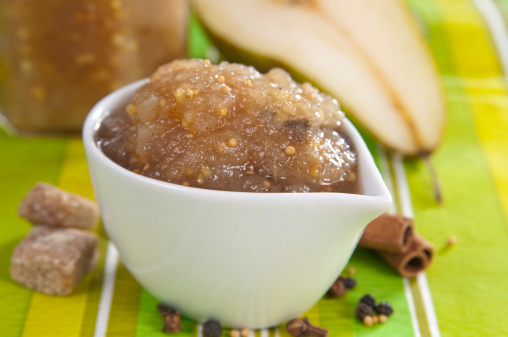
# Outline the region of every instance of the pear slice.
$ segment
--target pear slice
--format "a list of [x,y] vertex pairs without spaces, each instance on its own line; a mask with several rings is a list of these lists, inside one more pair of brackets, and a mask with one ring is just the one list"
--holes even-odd
[[433,151],[440,142],[444,130],[445,118],[443,99],[435,67],[422,39],[405,10],[397,0],[306,0],[194,0],[193,4],[198,16],[210,34],[212,39],[228,59],[254,65],[262,70],[272,66],[282,66],[292,72],[295,78],[308,80],[338,99],[348,110],[352,116],[386,146],[405,155],[425,155]]

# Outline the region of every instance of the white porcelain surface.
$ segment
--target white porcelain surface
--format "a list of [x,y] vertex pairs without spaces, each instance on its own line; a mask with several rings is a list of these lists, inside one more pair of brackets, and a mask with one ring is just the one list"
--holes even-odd
[[302,314],[318,301],[341,272],[353,251],[364,227],[391,205],[391,197],[361,137],[349,121],[345,121],[346,128],[359,153],[360,178],[365,195],[333,193],[253,193],[216,191],[187,187],[163,182],[135,174],[119,166],[103,155],[94,142],[94,133],[101,121],[109,112],[127,103],[133,93],[144,81],[139,81],[118,90],[99,102],[91,111],[84,125],[83,138],[94,191],[100,206],[106,231],[118,249],[122,261],[139,283],[158,299],[182,311],[184,315],[199,321],[214,318],[226,326],[257,328],[273,326]]

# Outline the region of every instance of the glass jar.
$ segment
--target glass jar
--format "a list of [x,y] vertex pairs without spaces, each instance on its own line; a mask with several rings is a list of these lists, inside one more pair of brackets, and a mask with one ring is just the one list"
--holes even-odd
[[149,76],[158,66],[174,59],[186,57],[188,8],[187,0],[0,0],[0,111],[14,128],[21,133],[46,134],[79,133],[85,116],[92,106],[105,95],[117,88],[130,82]]

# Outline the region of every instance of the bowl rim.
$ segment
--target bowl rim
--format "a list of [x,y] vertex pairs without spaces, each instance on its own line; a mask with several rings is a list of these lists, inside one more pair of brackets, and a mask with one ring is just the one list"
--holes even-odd
[[[92,155],[113,171],[130,179],[136,180],[156,187],[190,193],[197,193],[216,197],[223,196],[232,196],[236,198],[264,199],[268,198],[278,199],[282,196],[286,198],[323,198],[328,198],[332,197],[341,199],[345,197],[349,199],[376,199],[381,202],[391,204],[392,198],[365,143],[358,131],[345,116],[343,121],[345,129],[352,142],[356,145],[356,149],[362,163],[367,166],[367,172],[371,172],[374,176],[371,180],[375,182],[378,193],[368,194],[357,194],[338,192],[315,192],[301,193],[281,192],[259,193],[251,192],[216,190],[185,186],[148,177],[137,174],[117,164],[103,153],[95,141],[95,134],[104,119],[121,104],[130,99],[138,88],[149,82],[149,78],[145,78],[126,85],[110,93],[95,104],[88,114],[83,125],[82,136],[83,143],[87,157]],[[362,174],[360,179],[365,179]]]

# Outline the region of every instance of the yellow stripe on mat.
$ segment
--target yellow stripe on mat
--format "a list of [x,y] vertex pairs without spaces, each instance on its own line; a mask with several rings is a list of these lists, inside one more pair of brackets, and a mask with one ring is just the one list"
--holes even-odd
[[[23,337],[72,337],[80,335],[88,297],[88,291],[91,280],[91,275],[87,275],[82,281],[73,294],[66,296],[49,296],[34,291],[23,332]],[[69,143],[65,158],[62,163],[61,171],[58,186],[72,192],[78,192],[83,196],[91,198],[93,194],[91,187],[81,141],[78,139],[71,139]]]
[[[476,30],[457,27],[453,32],[456,37],[462,33],[463,37],[450,39],[450,43],[456,53],[456,70],[458,75],[468,80],[463,80],[463,87],[470,98],[469,102],[473,112],[477,132],[495,184],[497,189],[506,219],[508,219],[508,176],[507,172],[508,162],[508,94],[505,80],[502,75],[501,63],[494,48],[494,42],[491,37],[493,32],[489,35],[488,26],[479,20],[476,25]],[[455,18],[460,22],[460,16],[454,13]],[[469,60],[465,62],[457,62],[462,59]],[[468,20],[471,20],[472,15],[468,15]],[[475,34],[473,39],[470,34]],[[474,16],[480,19],[479,15]],[[469,9],[473,9],[472,5]]]
[[503,96],[496,97],[498,103],[494,105],[479,100],[475,100],[474,104],[482,108],[484,112],[488,110],[489,118],[485,118],[485,114],[478,111],[481,109],[475,109],[475,119],[478,133],[486,156],[489,164],[506,219],[508,219],[508,148],[508,97],[505,91]]

